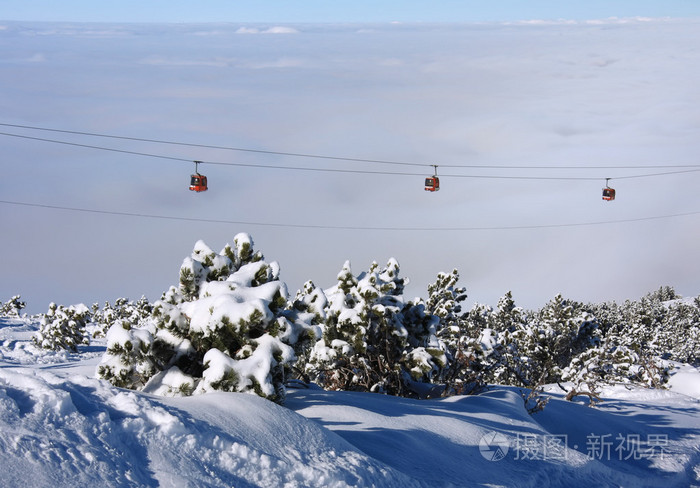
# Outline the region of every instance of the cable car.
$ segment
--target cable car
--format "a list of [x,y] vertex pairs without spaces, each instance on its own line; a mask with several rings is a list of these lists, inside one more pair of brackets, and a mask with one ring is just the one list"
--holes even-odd
[[434,192],[435,191],[439,191],[440,188],[439,179],[436,175],[431,177],[427,177],[425,180],[425,190],[428,191]]
[[433,165],[435,169],[434,175],[430,177],[426,177],[425,182],[425,190],[433,192],[440,190],[440,184],[439,179],[437,175],[437,166]]
[[602,199],[606,201],[611,201],[615,199],[615,189],[612,188],[608,185],[609,179],[608,177],[606,180],[606,186],[607,187],[603,188],[602,195]]
[[603,191],[602,198],[607,201],[611,201],[615,199],[615,189],[611,188],[604,188]]
[[198,173],[191,175],[191,179],[189,189],[193,191],[200,192],[207,191],[208,188],[207,183],[207,177]]
[[207,191],[208,188],[207,183],[207,176],[201,175],[198,171],[198,165],[201,161],[195,161],[195,174],[192,174],[191,177],[189,189],[192,191],[200,192]]

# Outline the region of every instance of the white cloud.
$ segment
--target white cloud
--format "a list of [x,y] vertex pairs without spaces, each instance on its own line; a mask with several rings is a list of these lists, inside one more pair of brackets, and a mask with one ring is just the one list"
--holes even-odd
[[265,31],[263,31],[263,33],[274,34],[295,34],[300,32],[296,29],[291,27],[280,26],[276,26],[270,28]]
[[630,24],[656,22],[669,22],[677,19],[669,17],[652,18],[648,17],[635,16],[633,17],[612,17],[597,19],[586,19],[582,20],[566,19],[535,19],[512,21],[502,22],[503,25],[521,25],[525,26],[529,25],[536,26],[573,25],[607,25]]
[[241,34],[257,34],[261,32],[258,28],[248,27],[240,27],[236,32],[236,33]]
[[255,27],[251,27],[245,26],[237,29],[235,33],[242,34],[297,34],[300,32],[295,28],[287,26],[276,26],[270,27],[266,29],[262,29]]

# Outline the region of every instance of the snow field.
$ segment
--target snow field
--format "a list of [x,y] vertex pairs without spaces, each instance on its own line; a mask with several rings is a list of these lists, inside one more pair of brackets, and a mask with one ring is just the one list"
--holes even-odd
[[687,365],[675,364],[669,391],[627,386],[611,386],[601,392],[602,402],[594,409],[579,401],[567,402],[556,384],[545,388],[550,400],[542,412],[528,415],[520,388],[493,386],[480,395],[428,400],[415,400],[368,393],[323,391],[317,388],[289,389],[285,407],[251,394],[218,392],[186,397],[165,397],[117,388],[93,376],[107,339],[80,348],[79,354],[53,353],[36,349],[29,340],[39,324],[28,319],[1,319],[0,329],[0,486],[70,488],[81,486],[130,487],[426,487],[496,486],[539,487],[633,486],[638,487],[700,487],[700,398],[691,395],[700,387],[700,371]]
[[315,423],[285,408],[253,395],[212,394],[189,398],[164,399],[112,387],[106,382],[77,375],[62,377],[48,371],[0,368],[0,445],[3,470],[0,474],[3,486],[322,486],[338,487],[362,485],[367,477],[386,486],[410,486],[410,479],[369,458],[335,435],[331,435]]

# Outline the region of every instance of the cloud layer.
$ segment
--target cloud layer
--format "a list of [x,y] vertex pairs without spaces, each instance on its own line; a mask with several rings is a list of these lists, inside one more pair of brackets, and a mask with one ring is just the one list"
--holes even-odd
[[[2,195],[9,200],[136,213],[253,222],[239,226],[118,217],[3,205],[0,216],[7,237],[0,244],[3,266],[2,296],[19,293],[40,311],[52,300],[68,303],[147,295],[153,299],[177,280],[177,268],[198,238],[218,249],[240,231],[250,232],[269,260],[278,260],[292,292],[308,279],[329,287],[346,258],[357,272],[395,256],[412,282],[408,292],[420,296],[439,271],[459,268],[471,300],[495,304],[499,296],[512,289],[517,303],[537,308],[559,292],[580,301],[634,298],[661,285],[674,285],[681,294],[697,294],[697,216],[601,225],[556,227],[563,224],[621,221],[699,211],[695,197],[699,173],[641,178],[628,177],[665,170],[624,169],[619,166],[696,164],[700,147],[697,79],[700,69],[700,28],[692,21],[612,19],[603,23],[503,25],[248,25],[6,24],[0,32],[2,122],[220,146],[419,163],[424,166],[397,166],[62,136],[66,140],[186,159],[180,162],[4,137]],[[192,160],[358,171],[337,173],[208,165],[199,168],[209,176],[210,191],[198,196],[186,191]],[[437,163],[443,188],[436,194],[423,191],[422,182]],[[609,176],[619,192],[616,202],[602,202],[599,191]],[[272,223],[311,225],[319,228],[274,227]],[[501,166],[548,166],[544,169],[505,169]],[[512,178],[588,178],[592,180],[518,179]],[[389,228],[417,228],[421,231],[393,231]],[[385,229],[351,231],[336,227]],[[416,174],[367,174],[362,171]]]

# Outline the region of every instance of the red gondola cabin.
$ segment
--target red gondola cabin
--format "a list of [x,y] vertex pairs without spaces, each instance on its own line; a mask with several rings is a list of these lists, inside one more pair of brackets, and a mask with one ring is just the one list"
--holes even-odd
[[191,180],[190,184],[189,189],[193,191],[200,192],[207,191],[208,187],[207,186],[207,177],[198,173],[191,175]]
[[439,191],[440,187],[439,179],[436,175],[431,177],[427,177],[425,180],[425,190],[428,191],[434,192],[435,191]]
[[602,198],[603,200],[607,201],[611,201],[615,199],[615,189],[608,187],[607,187],[603,189]]

